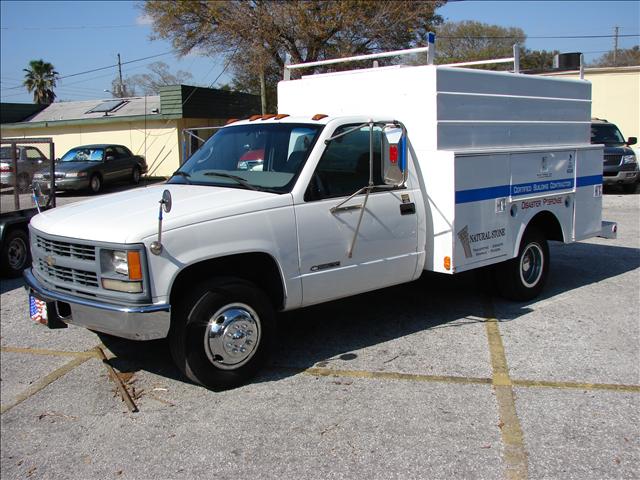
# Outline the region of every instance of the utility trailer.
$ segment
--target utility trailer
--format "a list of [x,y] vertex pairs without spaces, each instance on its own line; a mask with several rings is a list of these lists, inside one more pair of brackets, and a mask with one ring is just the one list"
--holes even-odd
[[19,276],[30,263],[31,259],[29,248],[28,225],[32,217],[42,209],[55,207],[55,193],[53,188],[47,200],[43,197],[40,189],[36,186],[34,191],[31,181],[34,171],[44,169],[53,164],[45,159],[40,149],[47,150],[50,159],[54,158],[54,145],[51,138],[12,139],[0,139],[0,147],[3,153],[0,169],[2,173],[2,184],[0,190],[0,275],[11,277]]
[[[589,144],[591,86],[587,81],[519,75],[516,49],[514,73],[483,71],[452,66],[397,66],[313,75],[290,81],[289,71],[318,64],[287,65],[278,89],[279,113],[228,121],[165,184],[94,199],[39,214],[31,221],[33,268],[24,273],[35,320],[60,321],[133,340],[168,338],[175,363],[188,378],[210,388],[228,388],[248,380],[265,361],[269,344],[276,339],[274,314],[414,280],[425,270],[449,274],[480,268],[491,270],[503,295],[522,302],[534,298],[543,288],[549,269],[548,240],[570,243],[596,235],[615,236],[615,224],[601,222],[603,146]],[[355,60],[351,58],[319,62],[325,64]],[[432,61],[432,44],[426,49]]]

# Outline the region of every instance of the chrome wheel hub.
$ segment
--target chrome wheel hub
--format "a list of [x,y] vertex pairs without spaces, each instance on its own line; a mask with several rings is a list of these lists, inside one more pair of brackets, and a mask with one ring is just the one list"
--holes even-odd
[[540,246],[536,243],[532,243],[527,246],[521,258],[520,265],[520,276],[523,283],[526,287],[530,288],[536,285],[539,281],[542,275],[544,260],[544,255]]
[[204,338],[205,350],[209,359],[216,367],[229,370],[238,368],[247,363],[255,353],[260,340],[261,331],[259,318],[255,311],[247,305],[238,303],[224,306],[211,317],[207,325]]

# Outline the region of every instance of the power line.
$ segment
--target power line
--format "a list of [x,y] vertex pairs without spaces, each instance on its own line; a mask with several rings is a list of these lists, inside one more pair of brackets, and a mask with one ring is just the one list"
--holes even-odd
[[[60,79],[68,78],[72,77],[107,69],[109,68],[113,68],[118,66],[117,62],[116,64],[111,65],[90,70],[62,76],[58,78]],[[177,50],[174,50],[159,54],[158,54],[124,62],[121,63],[121,65],[124,65],[141,61],[166,55],[177,52]]]
[[[117,63],[112,65],[97,68],[85,71],[57,77],[56,81],[57,80],[61,80],[67,78],[73,77],[104,70],[117,67],[118,65]],[[124,65],[138,62],[171,54],[177,52],[177,50],[173,50],[163,53],[154,55],[123,62],[120,65]],[[10,90],[24,88],[23,84],[18,86],[10,87],[5,88],[5,90]]]
[[77,30],[88,29],[92,30],[99,29],[130,28],[135,27],[144,27],[148,25],[130,24],[125,25],[92,25],[70,26],[40,26],[42,27],[35,26],[13,27],[0,27],[1,30]]

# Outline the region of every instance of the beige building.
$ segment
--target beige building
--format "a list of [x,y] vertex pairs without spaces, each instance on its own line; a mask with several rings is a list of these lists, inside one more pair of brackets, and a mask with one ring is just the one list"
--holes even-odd
[[242,93],[181,85],[162,87],[160,95],[117,99],[53,103],[22,121],[0,124],[1,138],[53,137],[57,157],[61,157],[67,150],[80,145],[106,143],[120,144],[126,146],[135,154],[143,155],[147,160],[149,176],[168,176],[177,169],[184,160],[186,148],[182,133],[184,129],[222,125],[230,118],[247,116],[260,111],[260,97]]
[[[640,66],[621,67],[585,68],[585,79],[592,83],[592,116],[598,118],[605,119],[617,125],[626,139],[632,136],[640,138]],[[544,75],[550,75],[569,78],[579,78],[579,73],[575,71],[547,73]],[[634,148],[638,148],[637,144]]]

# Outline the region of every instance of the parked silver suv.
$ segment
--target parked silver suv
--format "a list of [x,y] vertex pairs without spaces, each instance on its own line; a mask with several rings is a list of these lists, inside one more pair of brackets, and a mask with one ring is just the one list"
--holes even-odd
[[617,126],[603,119],[592,119],[591,130],[591,143],[596,144],[604,144],[603,185],[621,185],[623,189],[626,193],[634,193],[640,180],[640,176],[638,164],[635,153],[629,146],[637,143],[637,137],[629,137],[626,141]]
[[30,146],[16,146],[17,170],[17,175],[13,164],[10,146],[2,146],[0,149],[0,183],[2,187],[15,186],[17,181],[17,187],[20,192],[27,192],[32,182],[34,172],[43,169],[49,165],[48,159],[38,148]]

